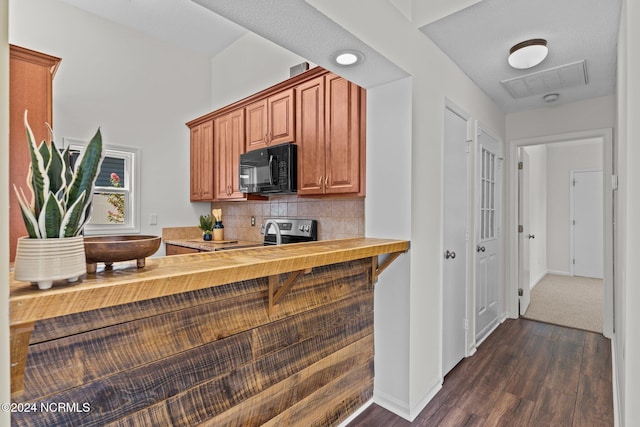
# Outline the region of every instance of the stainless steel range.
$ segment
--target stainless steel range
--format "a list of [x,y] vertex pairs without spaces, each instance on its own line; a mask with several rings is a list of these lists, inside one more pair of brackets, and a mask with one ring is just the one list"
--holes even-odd
[[271,218],[266,220],[261,226],[260,232],[264,235],[264,245],[270,245],[296,243],[302,242],[317,241],[317,221],[308,219]]

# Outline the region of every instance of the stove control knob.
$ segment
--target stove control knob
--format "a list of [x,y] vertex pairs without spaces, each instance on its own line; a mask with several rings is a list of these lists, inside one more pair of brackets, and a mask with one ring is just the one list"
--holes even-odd
[[304,229],[304,226],[303,225],[299,225],[298,229],[301,231],[305,230]]
[[308,232],[309,232],[310,228],[309,225],[306,225],[305,227],[305,231]]

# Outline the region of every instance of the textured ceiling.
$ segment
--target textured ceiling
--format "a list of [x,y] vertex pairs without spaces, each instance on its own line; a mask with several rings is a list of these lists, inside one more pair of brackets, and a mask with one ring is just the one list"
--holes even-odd
[[[407,76],[404,71],[330,19],[303,0],[192,0],[216,13],[227,18],[291,51],[364,87],[368,88]],[[355,49],[364,54],[365,61],[357,67],[339,67],[332,60],[333,53],[346,49]]]
[[[407,25],[415,26],[431,39],[505,112],[515,112],[613,94],[615,86],[617,37],[621,0],[428,0],[388,0],[407,16]],[[79,8],[173,44],[213,57],[248,31],[258,34],[303,57],[367,88],[407,76],[405,72],[303,0],[61,0]],[[585,60],[588,84],[553,90],[561,95],[553,105],[544,103],[542,93],[514,98],[501,82]],[[528,70],[514,70],[506,64],[510,46],[530,38],[547,38],[550,54],[540,65]],[[365,54],[365,61],[360,67],[342,68],[331,62],[333,52],[348,48],[359,50]],[[447,12],[458,11],[442,18]],[[438,20],[428,23],[430,17]]]
[[[560,98],[553,105],[613,94],[615,89],[617,39],[621,1],[616,0],[485,0],[420,28],[429,37],[487,94],[506,112],[515,112],[548,106],[542,99],[544,93],[515,99],[500,82],[506,80],[584,60],[588,81],[586,85],[561,88],[553,91],[560,94]],[[542,63],[528,70],[515,70],[506,63],[510,47],[520,42],[532,38],[544,38],[548,41],[549,55]]]
[[209,12],[190,0],[60,0],[81,9],[126,27],[133,29],[182,48],[189,49],[213,57],[240,37],[249,31],[218,15]]

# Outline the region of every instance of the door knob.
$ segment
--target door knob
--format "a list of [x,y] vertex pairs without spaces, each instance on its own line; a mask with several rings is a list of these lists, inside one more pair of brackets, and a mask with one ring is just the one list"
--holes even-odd
[[477,248],[477,252],[485,252],[485,250],[486,250],[484,246],[482,246],[478,245]]
[[528,237],[530,239],[535,239],[535,235],[531,234],[529,234]]
[[445,254],[445,258],[448,259],[455,259],[456,255],[457,254],[453,251],[446,250]]

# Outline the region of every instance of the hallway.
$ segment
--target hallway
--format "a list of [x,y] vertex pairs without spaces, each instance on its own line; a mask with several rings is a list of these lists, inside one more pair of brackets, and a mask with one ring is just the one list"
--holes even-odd
[[602,279],[584,277],[547,274],[531,291],[531,298],[529,306],[522,318],[599,333],[603,332],[603,288],[604,284]]
[[383,426],[387,427],[424,426],[570,426],[574,427],[595,426],[614,426],[610,341],[599,334],[522,319],[507,319],[479,348],[475,355],[464,360],[447,375],[442,388],[415,420],[411,423],[374,404],[357,417],[349,426]]

